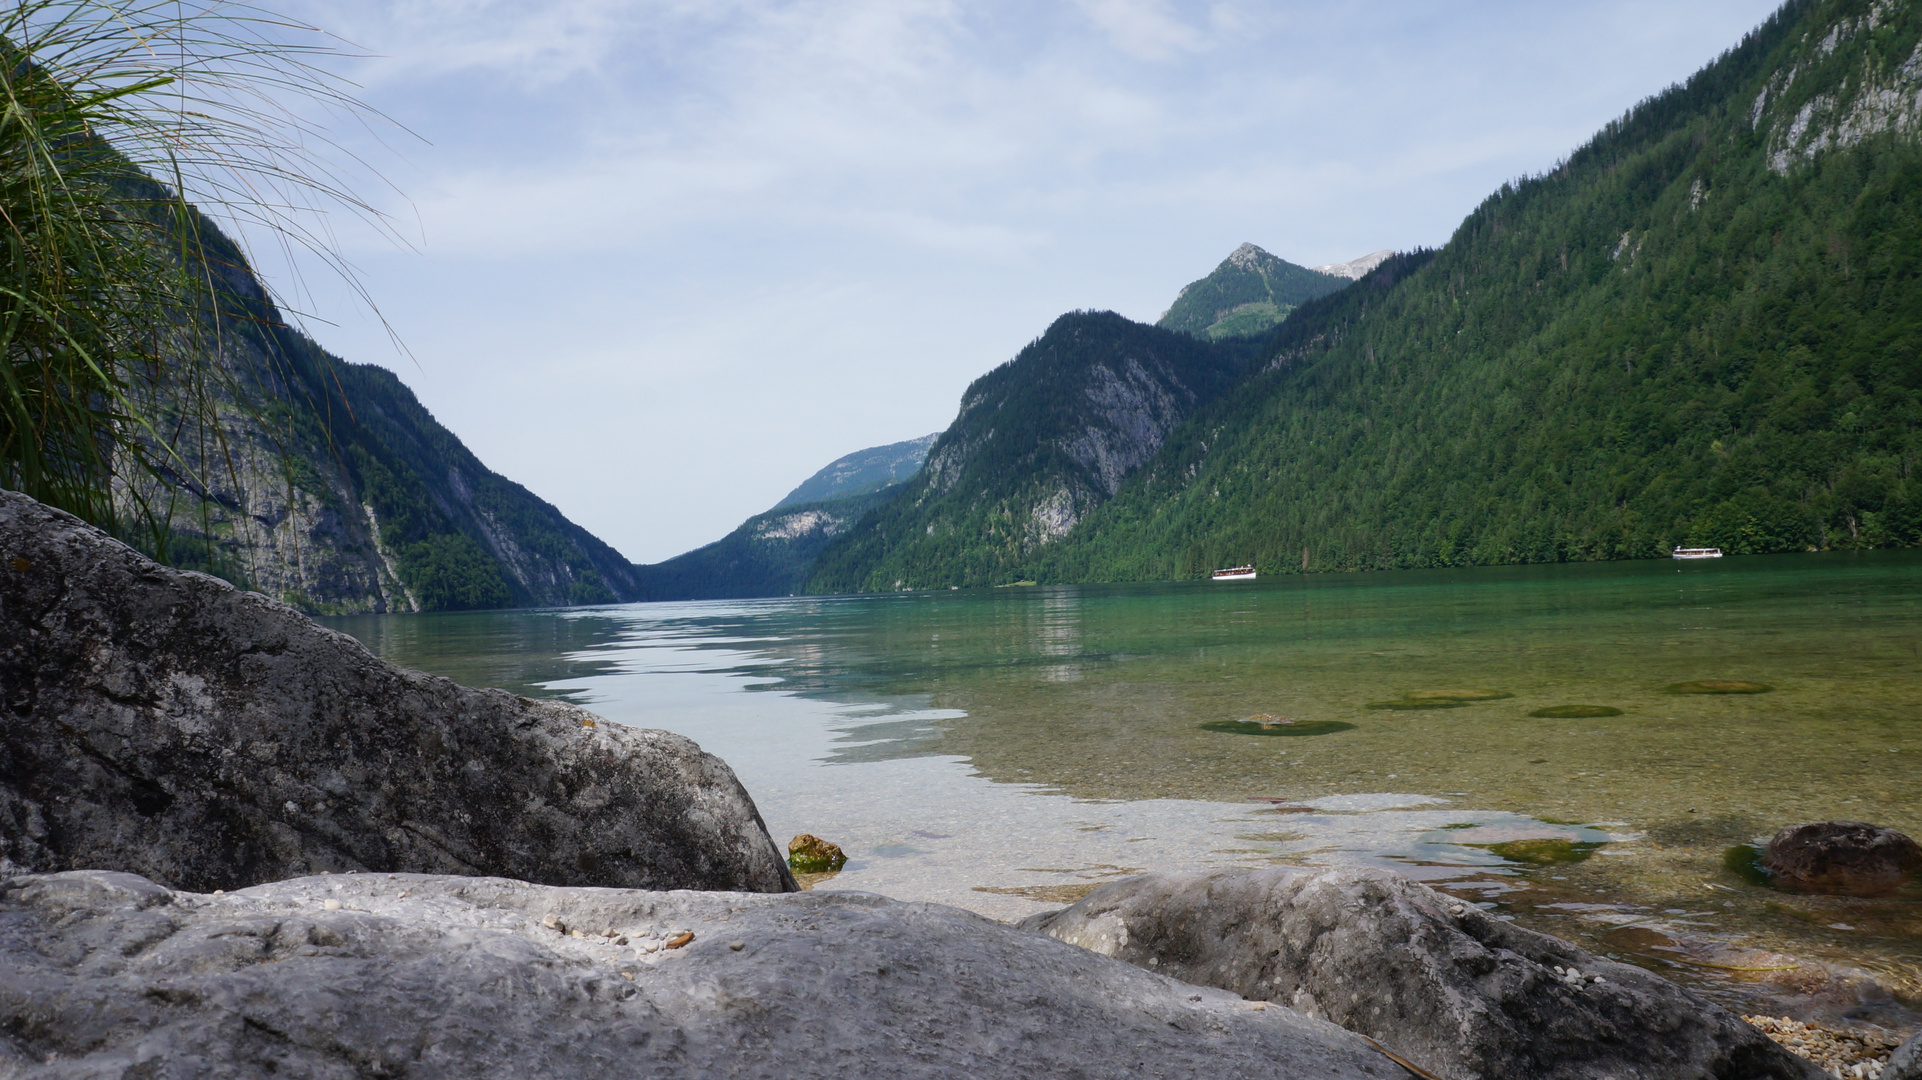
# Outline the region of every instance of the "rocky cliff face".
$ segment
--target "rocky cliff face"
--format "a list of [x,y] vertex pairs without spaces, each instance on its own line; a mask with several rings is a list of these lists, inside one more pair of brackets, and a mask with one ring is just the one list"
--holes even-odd
[[429,413],[391,371],[333,358],[300,331],[287,325],[235,249],[209,227],[229,311],[203,333],[201,346],[216,353],[216,424],[177,443],[186,467],[171,476],[129,483],[122,495],[173,510],[165,535],[128,537],[171,562],[215,573],[311,612],[341,613],[609,602],[638,598],[638,581],[628,560],[525,489],[491,471]]
[[955,421],[936,441],[919,476],[825,550],[809,589],[821,591],[866,591],[898,588],[1001,583],[1041,547],[1066,537],[1093,508],[1114,495],[1134,472],[1154,457],[1175,426],[1230,385],[1241,364],[1239,352],[1185,335],[1132,322],[1112,313],[1074,313],[1061,318],[1015,358],[969,386]]
[[164,568],[72,517],[14,493],[0,492],[0,873],[97,867],[136,872],[179,888],[233,888],[319,871],[404,871],[500,875],[556,884],[778,891],[795,887],[752,802],[725,764],[680,736],[604,723],[578,707],[480,690],[384,664],[347,636],[323,628],[283,604],[202,574]]

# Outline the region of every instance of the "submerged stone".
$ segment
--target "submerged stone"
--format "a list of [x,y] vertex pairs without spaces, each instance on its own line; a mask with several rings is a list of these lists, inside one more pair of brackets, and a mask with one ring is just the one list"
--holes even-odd
[[839,871],[845,864],[847,859],[842,849],[833,843],[806,833],[793,837],[788,846],[788,865],[794,873],[823,874]]
[[1922,872],[1922,847],[1902,832],[1868,823],[1849,821],[1828,821],[1784,828],[1771,839],[1762,852],[1761,864],[1772,876],[1772,883],[1792,890],[1854,896],[1884,895],[1916,883]]
[[1664,688],[1666,693],[1677,694],[1757,694],[1773,691],[1771,685],[1733,680],[1696,680],[1671,684]]
[[1200,725],[1201,730],[1251,735],[1282,736],[1312,736],[1329,734],[1353,729],[1356,725],[1340,721],[1303,721],[1283,723],[1265,723],[1254,720],[1209,721]]
[[1608,706],[1577,704],[1540,708],[1529,712],[1528,716],[1540,718],[1591,718],[1622,715],[1622,709]]

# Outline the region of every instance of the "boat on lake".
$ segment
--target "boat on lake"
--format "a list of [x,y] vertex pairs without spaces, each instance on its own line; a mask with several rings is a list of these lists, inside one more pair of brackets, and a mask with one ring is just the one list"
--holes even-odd
[[1709,547],[1676,547],[1672,553],[1672,559],[1697,559],[1720,558],[1724,555],[1719,548]]
[[1211,580],[1218,581],[1245,580],[1251,580],[1257,577],[1256,569],[1251,565],[1244,565],[1236,567],[1216,570],[1211,574]]

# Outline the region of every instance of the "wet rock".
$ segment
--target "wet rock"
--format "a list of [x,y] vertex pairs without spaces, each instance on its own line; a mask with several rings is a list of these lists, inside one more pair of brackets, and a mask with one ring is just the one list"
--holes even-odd
[[15,493],[0,491],[0,870],[119,869],[179,887],[229,889],[320,871],[414,871],[500,875],[559,884],[770,891],[795,887],[750,798],[724,763],[677,734],[588,722],[592,714],[570,705],[475,689],[382,663],[349,636],[323,628],[285,605],[204,575],[164,568],[79,521]]
[[[301,878],[217,896],[171,892],[137,877],[86,872],[17,878],[0,886],[0,1075],[56,1079],[134,1076],[163,1080],[219,1076],[513,1078],[834,1078],[1269,1077],[1303,1080],[1405,1080],[1406,1074],[1354,1034],[1278,1007],[1259,1011],[1226,992],[1202,990],[953,908],[852,893],[761,894],[542,887],[498,879],[357,874]],[[545,913],[577,926],[689,928],[691,945],[641,958],[597,935],[577,940],[540,926]],[[342,899],[344,910],[321,914],[320,898]]]
[[1110,883],[1068,909],[1031,918],[1021,925],[1176,978],[1286,1005],[1374,1038],[1411,1061],[1450,1080],[1524,1076],[1532,1080],[1817,1078],[1823,1075],[1723,1009],[1647,971],[1594,956],[1563,941],[1517,927],[1385,870],[1350,868],[1319,871],[1270,870],[1154,875]]
[[1918,1033],[1901,1044],[1893,1053],[1885,1065],[1880,1080],[1922,1080],[1922,1033]]
[[1862,822],[1830,821],[1783,828],[1771,839],[1762,852],[1761,863],[1778,885],[1805,891],[1858,896],[1886,895],[1914,882],[1922,872],[1922,847],[1909,837],[1894,830]]
[[813,835],[804,833],[794,836],[788,846],[788,866],[795,873],[818,874],[838,872],[848,860],[840,847]]

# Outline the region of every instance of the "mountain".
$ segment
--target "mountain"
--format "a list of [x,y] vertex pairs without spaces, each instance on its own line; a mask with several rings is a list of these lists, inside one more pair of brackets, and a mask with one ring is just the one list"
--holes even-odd
[[731,599],[787,596],[802,592],[815,569],[820,553],[870,512],[900,494],[899,484],[839,498],[795,504],[788,503],[754,516],[722,539],[657,564],[637,567],[645,600]]
[[659,563],[637,568],[646,599],[653,600],[726,599],[791,595],[802,591],[822,550],[868,513],[899,494],[899,486],[917,474],[939,433],[915,439],[861,450],[836,459],[808,478],[766,512],[755,515],[720,540]]
[[1394,254],[1393,250],[1383,249],[1343,263],[1324,264],[1311,269],[1317,273],[1355,280],[1362,278]]
[[863,495],[909,479],[921,468],[930,448],[938,436],[938,432],[918,438],[858,451],[835,460],[814,474],[781,499],[772,509]]
[[1735,553],[1915,545],[1922,536],[1922,147],[1922,5],[1881,0],[1794,0],[1695,77],[1639,105],[1547,173],[1504,186],[1472,212],[1442,249],[1389,259],[1349,290],[1306,304],[1278,329],[1255,373],[1173,433],[1152,464],[1023,572],[1057,581],[1186,577],[1251,559],[1266,570],[1402,567],[1662,556],[1674,544],[1714,545]]
[[179,445],[190,468],[168,479],[130,484],[125,496],[175,508],[169,532],[134,540],[178,564],[209,571],[314,613],[409,611],[611,602],[639,597],[639,579],[626,559],[531,492],[487,468],[388,370],[332,357],[280,315],[234,245],[205,224],[229,310],[209,334],[222,372],[215,428]]
[[1003,584],[1040,549],[1064,536],[1158,452],[1169,431],[1232,384],[1247,361],[1248,351],[1133,322],[1111,312],[1076,312],[1060,317],[1042,336],[967,388],[957,418],[934,443],[923,470],[826,548],[807,587],[811,591],[872,591],[911,586]]
[[1285,319],[1293,309],[1305,301],[1341,289],[1349,283],[1345,278],[1307,269],[1281,259],[1252,244],[1244,243],[1205,277],[1184,287],[1169,310],[1156,322],[1158,326],[1211,340],[1258,335]]
[[1191,353],[1192,407],[1162,411],[1121,468],[1098,473],[1073,452],[1081,433],[1127,429],[1125,420],[1093,417],[1097,366],[1110,373],[1146,331],[1111,316],[1070,315],[1010,364],[975,384],[917,481],[824,550],[811,589],[880,589],[1013,580],[1082,581],[1184,578],[1251,560],[1265,573],[1662,556],[1674,545],[1716,545],[1733,554],[1922,544],[1922,116],[1922,4],[1889,0],[1794,0],[1689,81],[1643,102],[1546,173],[1505,185],[1472,211],[1442,248],[1385,257],[1347,289],[1306,301],[1257,344],[1246,367]]

